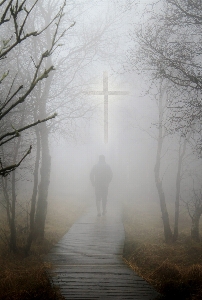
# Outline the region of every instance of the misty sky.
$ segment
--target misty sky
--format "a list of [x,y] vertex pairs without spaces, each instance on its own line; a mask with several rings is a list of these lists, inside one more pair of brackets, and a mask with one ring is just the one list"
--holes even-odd
[[[146,1],[140,3],[141,5],[136,12],[128,10],[124,13],[121,11],[119,6],[115,6],[107,1],[99,1],[99,4],[90,3],[78,19],[78,28],[83,28],[90,25],[95,27],[111,19],[113,21],[106,35],[106,39],[113,41],[112,50],[116,51],[117,55],[113,56],[110,52],[111,60],[105,55],[103,58],[98,56],[93,60],[85,70],[85,74],[91,78],[89,86],[89,90],[99,91],[103,89],[102,84],[103,71],[107,71],[109,78],[109,89],[113,91],[128,91],[130,95],[120,96],[109,96],[109,140],[108,144],[104,144],[103,96],[87,95],[85,100],[97,105],[93,114],[82,129],[82,121],[81,120],[80,137],[74,141],[69,141],[61,140],[56,146],[54,142],[52,144],[52,151],[53,165],[52,176],[51,195],[57,194],[59,189],[62,194],[69,193],[88,194],[91,189],[89,178],[89,172],[93,165],[97,162],[99,154],[104,154],[109,164],[111,164],[114,171],[114,185],[113,189],[117,189],[115,183],[122,181],[121,185],[118,184],[123,193],[129,187],[136,190],[137,196],[142,195],[142,197],[152,198],[156,196],[153,178],[153,166],[155,155],[155,142],[149,136],[149,135],[140,129],[141,127],[148,129],[155,118],[157,113],[155,105],[148,96],[144,96],[145,84],[142,78],[136,74],[124,71],[124,65],[126,61],[127,50],[132,44],[129,34],[132,29],[133,23],[137,23],[145,6]],[[142,189],[145,182],[147,182],[147,188]],[[58,183],[57,178],[62,178]],[[87,2],[83,1],[85,7]],[[128,181],[126,185],[126,177]],[[74,30],[77,30],[76,25]]]
[[[67,28],[75,22],[74,26],[68,30],[61,42],[61,46],[53,55],[51,59],[56,69],[53,76],[53,82],[49,91],[48,113],[59,113],[55,125],[51,128],[50,145],[52,160],[52,167],[49,197],[53,198],[71,195],[78,195],[88,200],[94,197],[93,190],[90,183],[89,174],[92,167],[97,161],[100,154],[105,154],[107,162],[111,165],[114,175],[111,187],[111,193],[114,197],[126,195],[132,199],[139,199],[143,201],[158,201],[157,193],[154,180],[154,167],[156,155],[157,144],[156,140],[157,132],[155,125],[158,119],[158,109],[153,95],[155,91],[155,86],[152,93],[148,93],[149,79],[133,70],[129,69],[129,50],[138,48],[138,43],[134,36],[134,28],[147,22],[147,16],[143,12],[150,9],[151,1],[122,1],[118,0],[110,1],[91,1],[83,0],[81,1],[68,1],[66,6],[63,27]],[[177,151],[178,143],[176,138],[172,137],[165,143],[163,151],[164,158],[162,166],[162,175],[165,179],[168,200],[172,201],[175,194],[175,182]],[[101,91],[103,87],[103,72],[108,72],[108,83],[110,91],[127,91],[129,95],[109,96],[108,115],[108,128],[109,140],[107,144],[104,143],[104,96],[88,95],[89,91]],[[161,3],[157,9],[162,9]],[[192,169],[196,169],[194,163]]]

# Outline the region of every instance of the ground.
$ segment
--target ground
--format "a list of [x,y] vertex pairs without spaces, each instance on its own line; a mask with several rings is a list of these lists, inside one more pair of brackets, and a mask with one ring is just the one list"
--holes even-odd
[[[195,300],[202,299],[202,290],[201,286],[202,278],[202,243],[194,243],[190,238],[190,219],[183,207],[181,207],[180,222],[180,226],[179,230],[180,234],[179,239],[176,243],[168,244],[164,242],[161,216],[158,201],[141,200],[133,199],[129,202],[124,202],[123,219],[126,235],[124,251],[124,259],[127,264],[161,293],[165,296],[163,299],[172,299]],[[33,245],[29,257],[24,257],[22,250],[15,255],[9,253],[6,243],[6,229],[4,228],[6,221],[1,215],[0,222],[0,267],[0,299],[8,300],[17,299],[25,300],[34,299],[49,299],[62,300],[63,298],[57,289],[52,287],[48,279],[46,270],[52,266],[43,263],[43,257],[51,248],[68,230],[77,219],[85,210],[87,203],[79,200],[65,198],[61,199],[50,199],[46,227],[46,238],[43,244],[37,244]],[[173,228],[173,214],[174,210],[171,204],[169,207],[169,214],[171,218],[171,225]],[[23,246],[24,236],[22,231],[19,242],[20,246]],[[22,227],[19,226],[18,230],[21,231]]]
[[19,238],[18,241],[19,251],[15,255],[9,252],[7,244],[7,231],[6,220],[3,212],[1,212],[0,225],[0,299],[5,300],[24,300],[39,299],[60,300],[64,299],[60,294],[57,288],[53,287],[48,278],[46,270],[53,266],[43,263],[43,257],[51,248],[62,237],[85,210],[86,204],[79,201],[79,199],[74,199],[70,197],[69,198],[57,199],[50,199],[49,202],[47,218],[45,239],[43,243],[35,243],[32,247],[29,257],[25,257],[22,250],[26,237],[26,233],[23,229],[25,223],[18,224],[17,229]]
[[[126,236],[124,252],[124,258],[127,264],[165,296],[161,299],[190,299],[194,300],[198,299],[202,299],[202,289],[201,285],[202,279],[202,243],[196,243],[191,240],[190,235],[190,227],[191,229],[190,219],[183,205],[181,208],[179,233],[179,238],[177,242],[169,244],[164,243],[162,220],[159,209],[158,201],[154,202],[144,201],[140,202],[136,201],[128,203],[126,202],[124,206],[124,217],[123,217]],[[171,225],[173,229],[173,215],[174,209],[171,204],[169,207],[169,214],[171,218]]]

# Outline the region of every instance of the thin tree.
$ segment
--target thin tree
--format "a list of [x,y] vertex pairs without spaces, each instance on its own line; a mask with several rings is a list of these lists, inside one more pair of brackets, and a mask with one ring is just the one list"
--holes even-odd
[[[169,89],[167,89],[167,107],[169,107],[169,117],[167,120],[167,128],[169,133],[178,133],[184,140],[183,146],[179,148],[178,166],[176,182],[176,190],[175,213],[174,240],[178,237],[179,204],[180,186],[181,180],[182,164],[186,149],[186,139],[189,134],[194,132],[199,135],[201,128],[201,121],[202,113],[200,101],[201,97],[201,63],[198,56],[201,51],[199,46],[201,38],[201,1],[195,1],[167,0],[163,2],[155,1],[146,11],[147,21],[143,24],[135,31],[134,40],[139,43],[140,47],[139,56],[136,50],[131,49],[129,53],[131,68],[144,73],[152,82],[166,80],[169,84]],[[157,188],[160,196],[163,200],[165,196],[163,192],[161,180],[158,176],[160,167],[159,157],[159,153],[161,153],[163,140],[161,122],[160,126],[155,174]],[[194,140],[195,149],[200,153],[201,149],[200,137]],[[161,210],[165,211],[163,221],[168,224],[167,211],[162,201]],[[171,237],[170,227],[166,226],[165,238],[169,240]],[[195,33],[194,38],[192,34],[193,30]]]
[[[0,83],[4,92],[4,99],[1,100],[0,107],[0,121],[4,126],[0,138],[0,147],[15,138],[19,137],[22,132],[40,123],[45,122],[55,117],[55,114],[51,116],[26,125],[19,128],[13,128],[12,130],[5,126],[5,121],[11,113],[15,112],[16,107],[18,107],[27,100],[29,96],[39,82],[48,77],[49,73],[53,70],[53,66],[51,66],[47,69],[43,70],[43,62],[51,53],[45,50],[41,55],[35,66],[35,70],[29,84],[25,89],[22,84],[17,87],[14,86],[15,80],[10,84],[10,88],[8,85],[4,86],[6,79],[9,75],[9,70],[2,69],[3,73],[0,77]],[[23,44],[28,38],[39,36],[51,24],[46,24],[46,26],[40,29],[26,33],[26,25],[32,12],[36,6],[38,1],[36,0],[32,6],[28,5],[26,0],[21,2],[17,1],[4,1],[0,2],[1,14],[0,28],[4,37],[1,41],[0,56],[0,60],[4,62],[9,59],[12,53],[17,46]],[[7,176],[11,171],[15,170],[30,153],[32,148],[31,145],[24,155],[18,162],[5,166],[1,158],[0,161],[0,176]],[[11,33],[9,36],[5,36],[7,28],[11,29]],[[58,17],[57,15],[51,23]],[[6,90],[8,91],[6,95]]]
[[[10,249],[15,252],[17,250],[16,241],[15,207],[16,203],[15,188],[15,170],[20,166],[22,162],[31,152],[32,146],[17,160],[21,134],[22,132],[56,117],[55,113],[48,117],[45,116],[41,119],[36,119],[26,124],[22,123],[21,126],[10,128],[9,119],[11,115],[13,119],[20,114],[20,108],[23,103],[27,103],[37,85],[49,76],[50,72],[54,70],[53,65],[49,65],[48,68],[44,68],[44,63],[52,54],[60,38],[57,34],[60,21],[63,14],[64,4],[51,20],[43,26],[42,24],[38,29],[29,31],[27,24],[30,20],[30,18],[37,6],[40,0],[35,1],[31,6],[26,0],[24,1],[12,1],[8,2],[4,1],[0,3],[1,11],[1,15],[0,28],[4,37],[1,42],[0,57],[3,67],[0,83],[2,87],[4,98],[0,104],[0,120],[3,130],[0,137],[1,156],[0,165],[0,175],[5,177],[12,171],[12,198],[11,207],[10,204],[8,194],[6,191],[6,185],[4,185],[4,194],[7,200],[7,204],[6,206],[9,226],[10,228]],[[26,41],[28,41],[41,35],[50,27],[48,26],[55,26],[54,33],[49,50],[44,49],[39,53],[37,59],[33,61],[34,65],[30,80],[25,87],[19,84],[15,77],[14,78],[9,86],[9,80],[12,76],[12,70],[6,70],[6,60],[12,58],[17,48],[21,47],[22,51]],[[14,154],[13,163],[6,164],[3,158],[3,147],[7,146],[14,138],[17,138],[16,150]],[[10,32],[10,36],[6,36],[7,32]]]
[[199,242],[200,241],[199,224],[202,213],[202,192],[201,188],[197,190],[196,190],[194,186],[194,181],[193,183],[192,196],[190,200],[186,202],[185,202],[189,215],[191,219],[191,237],[195,242]]
[[160,169],[161,165],[162,155],[163,142],[166,136],[166,134],[164,128],[164,115],[165,109],[164,105],[165,103],[164,98],[164,94],[166,90],[163,82],[160,83],[160,88],[158,102],[158,110],[159,114],[158,127],[157,148],[156,156],[156,160],[154,169],[155,177],[155,181],[159,197],[160,202],[160,206],[162,215],[162,218],[164,229],[165,242],[171,242],[173,237],[170,225],[169,217],[167,208],[166,203],[165,194],[163,188],[163,184],[162,179],[160,175]]

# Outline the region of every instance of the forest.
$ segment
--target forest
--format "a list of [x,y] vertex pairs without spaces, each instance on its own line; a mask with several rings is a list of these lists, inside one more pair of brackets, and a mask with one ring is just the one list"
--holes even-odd
[[202,242],[201,238],[202,192],[202,104],[201,100],[202,78],[201,48],[202,30],[202,0],[91,0],[48,0],[0,0],[0,122],[1,126],[0,139],[0,299],[66,299],[58,287],[52,283],[48,274],[54,268],[54,264],[45,261],[46,256],[80,218],[92,208],[97,223],[95,192],[90,180],[91,169],[98,161],[99,155],[104,155],[113,172],[113,178],[109,185],[106,220],[110,221],[110,217],[119,205],[125,234],[122,259],[126,265],[142,278],[160,295],[157,299],[186,299],[196,300],[202,298]]

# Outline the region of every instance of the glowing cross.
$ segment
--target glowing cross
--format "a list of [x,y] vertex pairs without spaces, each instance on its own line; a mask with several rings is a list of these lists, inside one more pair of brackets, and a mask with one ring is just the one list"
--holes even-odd
[[129,93],[125,91],[109,91],[108,88],[108,74],[107,72],[103,72],[103,91],[92,91],[88,92],[88,94],[95,95],[104,95],[104,140],[106,144],[108,141],[108,96],[111,95],[126,95]]

